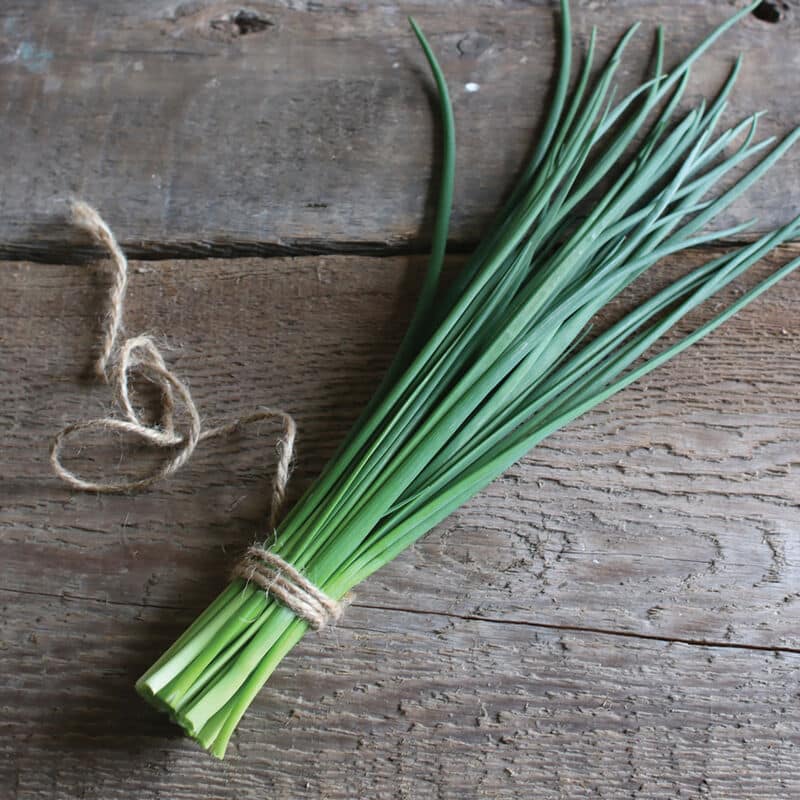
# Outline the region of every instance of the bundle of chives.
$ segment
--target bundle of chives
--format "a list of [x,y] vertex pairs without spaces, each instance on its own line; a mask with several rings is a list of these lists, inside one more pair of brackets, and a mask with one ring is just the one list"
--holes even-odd
[[[652,356],[644,353],[690,311],[732,282],[773,248],[800,233],[800,219],[702,265],[647,300],[595,338],[587,340],[584,333],[594,315],[663,256],[740,233],[752,223],[712,233],[699,232],[781,157],[800,134],[800,128],[781,142],[753,142],[759,113],[720,133],[716,131],[739,68],[738,62],[717,98],[708,107],[704,101],[674,122],[692,64],[723,32],[759,4],[753,4],[729,19],[672,72],[663,75],[663,36],[658,32],[654,77],[618,103],[610,100],[612,80],[634,27],[622,39],[594,81],[590,80],[595,41],[593,32],[575,87],[569,92],[571,44],[569,7],[561,0],[561,64],[554,98],[537,149],[496,222],[443,299],[435,304],[451,206],[455,148],[452,112],[443,75],[421,31],[410,22],[429,62],[439,92],[444,136],[444,161],[432,255],[418,305],[401,348],[381,387],[330,464],[278,528],[271,549],[334,600],[392,559],[505,470],[542,439],[696,342],[798,266],[800,258],[786,265],[693,332]],[[308,623],[254,584],[237,578],[137,683],[139,693],[166,712],[204,747],[221,758],[236,724],[271,673],[307,630]],[[712,192],[730,171],[758,153],[761,158],[724,191]],[[575,209],[603,180],[607,185],[585,219],[576,221]],[[637,135],[642,141],[621,169],[616,168]]]

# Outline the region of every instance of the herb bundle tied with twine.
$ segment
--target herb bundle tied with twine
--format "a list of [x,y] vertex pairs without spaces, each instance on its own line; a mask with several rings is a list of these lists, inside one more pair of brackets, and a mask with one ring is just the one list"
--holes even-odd
[[[741,63],[737,61],[716,99],[679,110],[693,64],[716,39],[759,4],[751,4],[726,21],[673,70],[664,72],[664,39],[658,31],[653,77],[621,100],[614,100],[613,79],[635,28],[630,30],[594,74],[595,33],[571,87],[572,46],[569,5],[562,0],[560,69],[537,147],[492,227],[447,291],[439,288],[452,201],[455,153],[453,114],[444,77],[423,34],[411,20],[437,85],[443,138],[443,158],[431,258],[414,315],[396,357],[376,394],[319,478],[287,514],[235,567],[233,581],[135,685],[142,696],[169,715],[194,739],[221,759],[237,724],[269,676],[310,627],[318,629],[339,619],[352,588],[391,560],[517,461],[541,440],[695,343],[800,265],[800,258],[788,263],[679,340],[661,341],[685,316],[730,285],[770,251],[800,234],[800,218],[708,261],[654,294],[598,335],[585,335],[594,317],[634,281],[664,257],[694,246],[731,239],[753,223],[707,233],[707,226],[770,168],[800,136],[800,129],[780,141],[755,139],[759,113],[721,130],[721,121]],[[193,416],[191,398],[149,343],[128,341],[118,361],[118,393],[126,418],[113,424],[145,427],[124,399],[129,365],[142,369],[167,399],[176,394]],[[143,437],[171,436],[178,453],[189,453],[202,438],[223,433],[231,426],[202,432],[198,419],[184,435],[162,426]],[[283,455],[290,459],[295,427],[285,413],[267,410],[284,424]],[[288,459],[277,479],[277,512],[288,475]]]

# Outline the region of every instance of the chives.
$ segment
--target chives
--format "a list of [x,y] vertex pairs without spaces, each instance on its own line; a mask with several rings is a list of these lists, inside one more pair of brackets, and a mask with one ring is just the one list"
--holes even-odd
[[[800,265],[800,258],[787,264],[681,340],[653,353],[651,348],[687,314],[726,287],[772,249],[800,234],[800,218],[701,266],[654,295],[594,339],[586,335],[594,316],[663,256],[740,233],[752,223],[709,234],[700,231],[771,167],[800,136],[800,128],[781,141],[754,142],[760,113],[717,133],[741,64],[737,62],[717,97],[680,115],[678,109],[693,64],[722,33],[755,8],[756,2],[729,18],[672,72],[663,73],[664,40],[659,30],[653,78],[615,104],[612,82],[635,27],[626,33],[594,81],[590,80],[595,48],[594,31],[575,88],[569,90],[572,48],[569,3],[561,1],[561,62],[555,92],[537,148],[492,227],[448,292],[439,287],[452,202],[455,154],[453,114],[443,74],[426,39],[412,19],[410,23],[430,66],[439,96],[444,153],[432,253],[416,309],[393,364],[364,413],[320,477],[279,526],[272,549],[336,600],[404,550],[550,434],[693,344]],[[237,723],[269,676],[306,631],[308,624],[255,586],[236,579],[137,683],[138,691],[220,759]],[[732,170],[757,157],[756,161],[723,192],[717,186]],[[605,187],[582,220],[575,217],[576,206]],[[637,138],[641,143],[625,158]]]

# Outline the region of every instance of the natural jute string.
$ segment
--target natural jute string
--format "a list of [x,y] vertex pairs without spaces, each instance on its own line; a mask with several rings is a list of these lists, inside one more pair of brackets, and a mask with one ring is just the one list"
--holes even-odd
[[233,571],[233,576],[252,582],[271,594],[317,630],[339,620],[344,610],[343,604],[335,600],[324,593],[291,565],[275,553],[253,544],[248,550],[245,556],[236,566]]
[[[282,423],[283,432],[277,442],[278,460],[272,486],[269,525],[273,532],[282,514],[294,451],[296,428],[293,418],[283,410],[264,408],[214,427],[204,429],[196,406],[187,386],[168,368],[154,340],[146,335],[134,336],[117,345],[122,323],[127,280],[127,260],[111,230],[95,209],[78,200],[72,204],[73,221],[109,251],[113,268],[108,310],[103,321],[103,336],[95,367],[96,374],[111,386],[124,418],[104,417],[68,425],[56,435],[51,448],[51,463],[57,475],[74,489],[104,493],[115,493],[140,490],[177,471],[188,461],[200,441],[229,435],[243,426],[257,421],[275,419]],[[150,471],[130,479],[92,481],[80,477],[62,464],[61,453],[65,440],[77,433],[90,430],[132,434],[150,445],[170,451],[169,457]],[[254,545],[233,571],[235,575],[257,584],[317,629],[341,616],[342,605],[328,596],[276,554]],[[159,423],[150,424],[141,417],[131,402],[129,387],[133,375],[146,380],[158,387],[160,395]],[[176,432],[174,422],[176,400],[183,404],[188,418],[186,433]]]

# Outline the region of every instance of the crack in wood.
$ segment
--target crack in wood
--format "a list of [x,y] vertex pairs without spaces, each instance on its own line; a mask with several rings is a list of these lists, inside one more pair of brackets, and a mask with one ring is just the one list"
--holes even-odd
[[639,640],[654,641],[710,648],[732,648],[746,650],[800,654],[800,649],[781,645],[758,645],[726,641],[698,639],[641,633],[632,631],[625,631],[588,626],[577,626],[537,622],[526,620],[490,617],[442,611],[420,610],[402,607],[356,603],[352,603],[355,607],[403,613],[438,616],[450,619],[460,619],[465,621],[530,627],[544,630],[565,631],[627,638]]
[[[352,602],[351,607],[378,611],[440,617],[449,620],[529,627],[535,629],[581,633],[685,645],[708,648],[719,648],[793,654],[800,654],[800,647],[791,647],[780,645],[759,645],[728,641],[721,641],[650,634],[589,626],[578,626],[547,623],[509,618],[501,618],[470,614],[463,614],[447,611],[411,608],[403,606],[380,605],[360,602]],[[73,594],[65,592],[60,594],[17,589],[9,587],[0,587],[0,592],[48,598],[56,600],[70,600],[128,607],[169,610],[190,613],[193,609],[177,606],[115,600]]]

